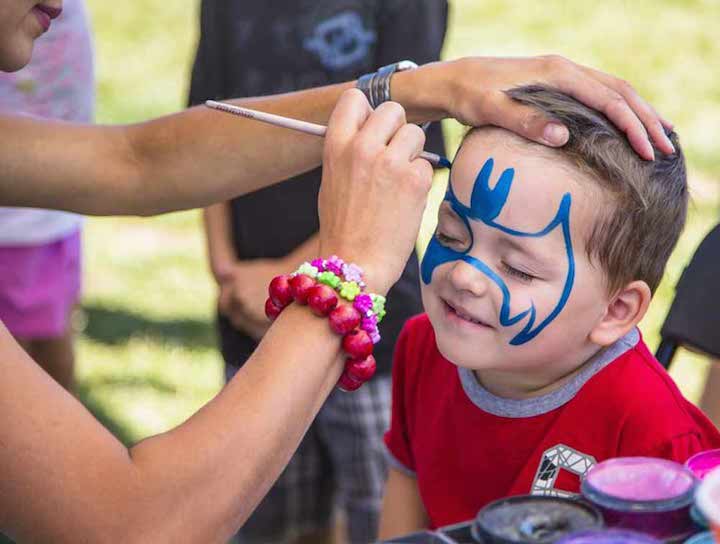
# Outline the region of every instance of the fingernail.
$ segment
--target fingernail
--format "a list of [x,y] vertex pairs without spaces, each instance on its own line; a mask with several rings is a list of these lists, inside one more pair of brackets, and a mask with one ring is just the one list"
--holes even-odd
[[670,154],[674,154],[676,153],[676,149],[670,138],[666,136],[666,140],[671,150],[672,150]]
[[555,146],[560,146],[566,144],[569,138],[569,133],[567,128],[563,125],[556,123],[548,123],[545,127],[543,133],[543,138],[546,143]]

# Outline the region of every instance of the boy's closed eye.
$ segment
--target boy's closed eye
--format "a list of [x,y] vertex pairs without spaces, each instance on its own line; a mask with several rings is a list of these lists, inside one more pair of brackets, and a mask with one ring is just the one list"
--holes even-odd
[[524,283],[531,283],[533,280],[538,279],[537,276],[514,267],[504,261],[501,262],[503,271],[509,276],[515,279]]
[[435,235],[436,239],[443,245],[457,251],[467,251],[472,243],[472,237],[465,224],[455,213],[448,203],[443,203],[439,211],[438,218],[438,223]]

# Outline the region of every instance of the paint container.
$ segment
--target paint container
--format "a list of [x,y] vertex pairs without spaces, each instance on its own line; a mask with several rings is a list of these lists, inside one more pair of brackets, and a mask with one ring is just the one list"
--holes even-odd
[[706,531],[697,534],[687,540],[686,540],[684,544],[715,544],[715,540],[711,531]]
[[615,529],[607,529],[605,530],[593,530],[580,532],[571,534],[559,540],[557,544],[662,544],[662,541],[640,532],[627,530]]
[[459,523],[438,528],[436,532],[446,537],[455,544],[476,544],[476,540],[472,537],[472,532],[473,520]]
[[443,535],[429,531],[421,531],[414,533],[382,542],[382,544],[454,544],[454,542]]
[[636,530],[663,540],[682,541],[695,531],[689,512],[697,482],[692,472],[681,464],[666,460],[643,457],[626,457],[605,461],[591,468],[581,483],[581,490],[584,497],[600,509],[608,527]]
[[699,510],[708,521],[715,534],[716,541],[720,543],[720,468],[717,468],[706,475],[699,487],[696,498],[696,503]]
[[701,480],[710,472],[715,468],[720,467],[720,449],[715,449],[698,453],[688,459],[685,464],[686,467],[691,470],[696,477]]
[[556,497],[526,495],[499,500],[489,504],[478,513],[473,525],[472,534],[476,541],[488,544],[550,544],[571,533],[583,530],[601,528],[603,524],[601,513],[591,505],[581,501]]

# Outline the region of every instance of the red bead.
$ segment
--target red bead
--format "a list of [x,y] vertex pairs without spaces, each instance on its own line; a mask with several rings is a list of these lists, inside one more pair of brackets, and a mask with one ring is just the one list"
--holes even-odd
[[270,298],[267,298],[265,305],[265,313],[268,318],[273,322],[282,312],[284,308],[276,306]]
[[329,315],[329,323],[332,330],[338,334],[343,336],[358,327],[361,321],[361,315],[358,310],[351,306],[342,304],[335,308]]
[[365,382],[372,378],[376,371],[376,359],[371,355],[362,360],[348,359],[345,366],[345,372],[351,377],[358,381]]
[[319,316],[326,316],[337,306],[338,298],[334,290],[330,287],[324,284],[317,284],[309,290],[307,301],[312,311]]
[[289,282],[292,296],[294,297],[295,301],[302,305],[306,305],[310,289],[316,285],[315,280],[309,276],[304,274],[298,274],[291,278]]
[[373,343],[368,333],[363,330],[357,329],[343,336],[342,346],[345,352],[353,359],[364,359],[371,355],[373,351]]
[[337,386],[342,390],[346,392],[351,392],[356,390],[360,388],[364,383],[355,379],[346,372],[344,371],[337,382]]
[[268,289],[270,298],[271,298],[276,307],[284,308],[293,301],[293,296],[291,291],[289,282],[290,276],[288,275],[282,275],[274,278],[271,282]]

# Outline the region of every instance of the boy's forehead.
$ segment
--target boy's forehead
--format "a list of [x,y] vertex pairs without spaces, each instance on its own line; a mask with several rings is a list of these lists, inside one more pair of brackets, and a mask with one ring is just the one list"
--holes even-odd
[[501,129],[482,130],[472,132],[465,141],[453,164],[451,178],[453,190],[459,201],[469,206],[478,174],[490,158],[494,163],[489,182],[490,189],[494,188],[504,171],[512,168],[514,172],[512,185],[505,205],[496,219],[498,223],[514,229],[532,231],[543,228],[554,216],[564,195],[569,192],[572,198],[571,223],[580,221],[586,198],[587,183],[578,183],[581,174],[568,166],[551,150],[543,150],[539,144],[526,143],[519,138]]

